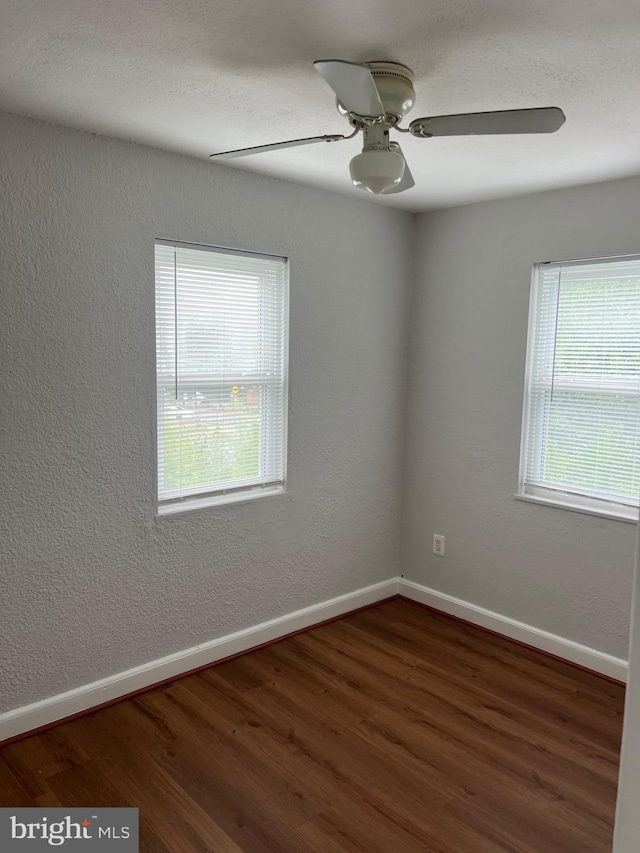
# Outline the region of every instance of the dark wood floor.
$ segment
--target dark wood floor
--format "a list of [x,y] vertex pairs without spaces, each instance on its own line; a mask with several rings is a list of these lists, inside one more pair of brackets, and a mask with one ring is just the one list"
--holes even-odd
[[600,853],[610,852],[623,704],[623,688],[406,602],[395,599],[8,746],[0,752],[0,806],[138,806],[141,812],[141,850],[162,853],[209,851],[216,853],[405,853],[483,853],[488,850],[521,853]]

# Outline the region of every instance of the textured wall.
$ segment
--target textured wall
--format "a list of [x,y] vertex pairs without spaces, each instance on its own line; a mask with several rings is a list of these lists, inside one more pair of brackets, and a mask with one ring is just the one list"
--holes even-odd
[[640,813],[638,806],[640,795],[640,575],[640,536],[638,536],[636,546],[635,579],[633,590],[632,615],[632,626],[629,653],[629,678],[626,696],[624,731],[621,752],[622,757],[620,770],[613,853],[637,853],[640,834]]
[[[410,579],[611,654],[626,658],[635,525],[514,500],[517,486],[531,264],[537,261],[639,252],[640,181],[635,179],[541,194],[519,199],[474,205],[423,215],[419,220],[410,348],[403,530],[403,571]],[[432,532],[446,534],[446,558],[431,555]]]
[[[2,660],[0,711],[25,704],[397,574],[406,306],[409,280],[410,216],[404,213],[228,168],[4,114],[0,116],[2,155],[0,162],[0,349],[2,404],[0,423]],[[153,485],[155,406],[153,239],[157,236],[283,254],[291,258],[289,489],[288,495],[156,520]]]

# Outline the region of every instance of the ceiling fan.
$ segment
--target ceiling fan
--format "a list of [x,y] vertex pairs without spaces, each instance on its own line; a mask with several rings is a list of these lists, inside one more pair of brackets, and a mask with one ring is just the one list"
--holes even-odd
[[410,69],[398,63],[388,62],[353,63],[341,60],[319,60],[313,65],[336,95],[336,107],[354,129],[350,135],[330,134],[222,152],[210,155],[212,159],[227,160],[243,156],[321,142],[337,142],[363,133],[363,150],[350,161],[350,175],[354,185],[375,194],[397,193],[410,189],[415,183],[398,143],[389,139],[391,130],[423,138],[472,135],[540,133],[556,132],[566,119],[559,107],[535,108],[437,116],[414,119],[405,129],[398,125],[415,104],[414,77]]

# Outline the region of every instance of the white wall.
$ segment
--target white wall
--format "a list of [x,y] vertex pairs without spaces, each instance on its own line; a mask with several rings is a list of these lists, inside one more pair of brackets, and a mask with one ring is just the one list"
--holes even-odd
[[[0,710],[16,707],[398,574],[401,449],[411,228],[408,214],[224,167],[4,114],[0,116],[0,363],[1,603]],[[289,494],[156,521],[153,486],[155,403],[153,241],[156,236],[287,255],[291,258],[290,421]]]
[[[617,657],[626,658],[635,525],[516,501],[531,265],[538,261],[639,252],[640,180],[634,179],[457,208],[421,216],[418,224],[410,348],[403,526],[402,568],[407,578]],[[446,558],[432,556],[432,532],[446,534]]]
[[640,834],[640,811],[637,806],[640,801],[640,575],[640,535],[638,535],[636,545],[636,556],[633,592],[631,635],[629,653],[629,678],[627,686],[621,759],[614,840],[614,853],[637,853]]

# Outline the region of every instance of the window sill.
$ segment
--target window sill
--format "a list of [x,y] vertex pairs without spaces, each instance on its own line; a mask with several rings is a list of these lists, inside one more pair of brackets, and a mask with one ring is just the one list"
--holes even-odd
[[624,509],[608,509],[557,500],[549,498],[525,494],[514,494],[516,500],[562,509],[566,510],[624,522],[634,524],[638,524],[638,511],[632,507],[628,507],[628,515]]
[[209,495],[201,497],[186,498],[181,501],[159,504],[156,517],[160,518],[214,507],[246,502],[261,498],[275,495],[284,494],[286,490],[284,485],[280,485],[216,495]]

